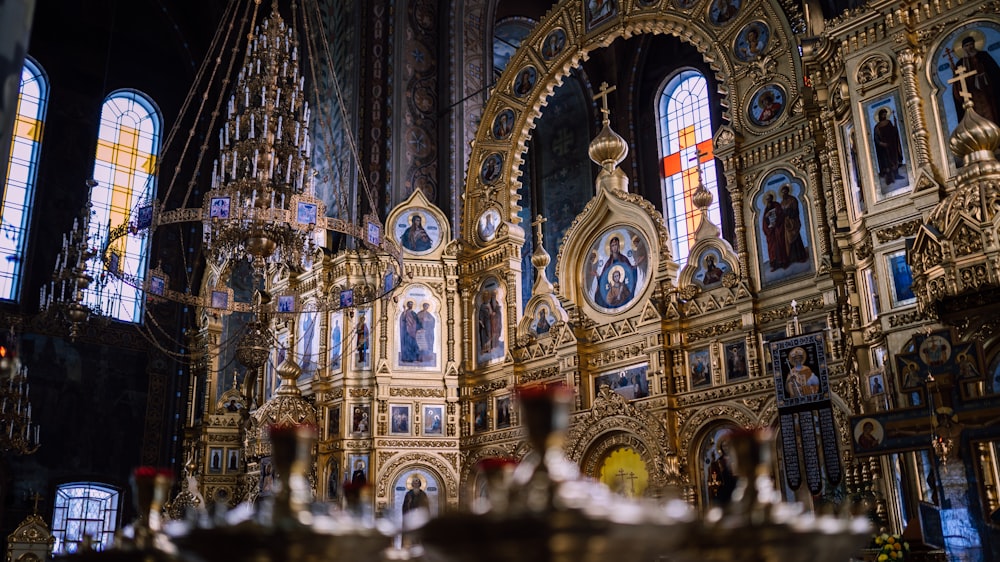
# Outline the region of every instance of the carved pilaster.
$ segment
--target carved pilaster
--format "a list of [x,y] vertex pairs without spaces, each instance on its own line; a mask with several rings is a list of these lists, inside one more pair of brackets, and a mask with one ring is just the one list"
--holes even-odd
[[840,154],[836,140],[838,133],[838,126],[833,112],[827,109],[821,112],[821,118],[826,127],[826,140],[825,147],[821,152],[823,163],[825,167],[826,174],[830,179],[830,188],[832,192],[837,224],[846,226],[849,222],[843,178],[840,163]]
[[[735,224],[735,241],[736,245],[735,249],[738,257],[741,271],[745,277],[749,269],[749,259],[747,249],[745,220],[736,219]],[[727,181],[727,185],[732,186],[730,193],[732,199],[733,207],[739,215],[743,213],[743,197],[744,189],[737,184],[737,177],[735,172],[726,174]]]
[[935,178],[936,176],[930,157],[929,137],[923,112],[917,78],[917,68],[922,64],[923,56],[916,48],[907,48],[897,53],[897,60],[900,67],[907,117],[910,126],[909,130],[916,155],[916,162],[918,168],[929,168]]
[[831,263],[830,229],[826,209],[826,200],[822,197],[823,189],[823,180],[815,153],[815,147],[811,147],[805,164],[809,177],[809,182],[812,188],[812,198],[816,205],[816,220],[819,233],[818,242],[820,253],[821,265],[819,269],[819,273],[825,273]]

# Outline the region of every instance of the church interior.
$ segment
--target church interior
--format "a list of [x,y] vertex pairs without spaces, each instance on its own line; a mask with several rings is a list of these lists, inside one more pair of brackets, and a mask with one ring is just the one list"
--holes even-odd
[[[200,2],[5,0],[0,5],[0,175],[4,188],[0,214],[0,526],[9,561],[115,550],[129,528],[134,545],[195,513],[218,522],[241,509],[334,513],[398,522],[413,508],[425,513],[428,545],[497,536],[479,517],[563,509],[558,492],[587,489],[624,511],[666,504],[704,525],[730,515],[753,525],[793,504],[805,518],[836,515],[868,521],[862,539],[829,560],[876,560],[887,540],[895,560],[1000,561],[1000,134],[1000,3],[996,0],[363,0],[204,0]],[[673,552],[651,531],[646,560],[773,560],[736,557],[707,534],[689,533],[716,547]],[[522,559],[484,539],[461,560]],[[388,549],[423,556],[406,534]],[[802,526],[785,525],[789,544],[808,541]]]

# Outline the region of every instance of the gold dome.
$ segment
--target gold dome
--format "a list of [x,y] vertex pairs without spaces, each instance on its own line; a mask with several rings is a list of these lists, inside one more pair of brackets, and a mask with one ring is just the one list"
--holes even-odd
[[994,159],[994,152],[1000,145],[1000,128],[994,123],[978,114],[971,103],[965,103],[965,115],[949,139],[950,148],[956,156],[962,159],[964,165],[968,165],[974,162]]
[[619,135],[610,128],[610,124],[606,115],[603,123],[603,127],[599,134],[594,138],[589,147],[589,155],[592,160],[602,166],[603,169],[610,172],[624,160],[628,153],[628,146],[624,138]]

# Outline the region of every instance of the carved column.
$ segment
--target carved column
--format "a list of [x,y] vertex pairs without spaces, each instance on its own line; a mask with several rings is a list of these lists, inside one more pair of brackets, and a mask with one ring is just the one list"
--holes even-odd
[[826,174],[830,179],[830,187],[832,191],[834,207],[838,225],[848,226],[849,222],[848,209],[840,163],[840,152],[836,141],[838,134],[838,126],[834,113],[825,108],[821,113],[821,118],[826,127],[825,146],[821,152],[821,158],[825,167]]
[[900,65],[905,102],[913,147],[916,154],[916,163],[918,168],[927,168],[935,178],[936,174],[931,161],[929,146],[929,136],[925,122],[917,79],[917,67],[922,64],[923,56],[916,48],[907,48],[897,53],[897,60]]
[[746,241],[746,222],[747,220],[744,209],[744,200],[743,195],[744,189],[737,183],[737,175],[735,171],[731,172],[727,171],[726,174],[727,183],[736,215],[734,236],[735,240],[735,248],[743,277],[747,279],[749,270],[749,260]]
[[817,237],[821,262],[820,273],[832,263],[831,255],[830,232],[825,201],[822,196],[823,190],[823,181],[816,155],[814,146],[810,146],[806,155],[805,168],[808,173],[812,197],[815,204],[818,235]]

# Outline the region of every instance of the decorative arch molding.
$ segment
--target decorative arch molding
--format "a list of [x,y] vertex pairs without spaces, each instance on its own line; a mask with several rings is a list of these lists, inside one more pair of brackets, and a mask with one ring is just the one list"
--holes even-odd
[[458,480],[454,469],[449,463],[435,455],[419,452],[409,452],[394,457],[380,469],[377,483],[376,496],[385,499],[389,494],[389,487],[405,471],[417,467],[427,470],[436,476],[444,489],[444,493],[440,495],[449,506],[456,506],[458,501]]
[[730,403],[706,407],[693,414],[680,430],[678,450],[690,452],[696,437],[702,434],[707,426],[713,425],[721,419],[728,420],[742,427],[754,426],[758,424],[758,416],[748,408]]
[[650,469],[650,483],[658,487],[677,483],[679,478],[678,459],[675,451],[669,448],[667,432],[659,420],[630,404],[625,398],[606,387],[602,387],[589,411],[571,420],[571,427],[567,437],[565,449],[567,457],[580,465],[587,474],[593,474],[596,465],[610,448],[626,444],[633,447]]
[[[738,29],[735,25],[717,28],[666,1],[662,7],[643,6],[633,2],[620,2],[621,12],[615,20],[588,31],[584,12],[586,3],[575,0],[563,0],[548,13],[523,42],[498,80],[483,111],[476,136],[476,143],[470,154],[465,189],[462,235],[467,240],[475,240],[475,225],[480,213],[490,205],[499,203],[504,213],[504,220],[515,224],[519,222],[518,211],[519,171],[531,132],[544,104],[567,75],[594,50],[611,45],[616,39],[645,34],[671,34],[691,44],[714,70],[719,89],[723,94],[720,102],[725,110],[723,118],[731,122],[742,122],[741,115],[734,119],[727,110],[740,100],[736,87],[735,65],[724,49],[733,33]],[[566,47],[549,61],[541,55],[542,45],[546,36],[560,28],[567,36]],[[514,111],[515,119],[512,133],[506,140],[497,140],[492,135],[493,123],[500,113],[509,109]],[[527,93],[517,97],[514,92],[515,78],[530,66],[538,76]],[[791,75],[787,78],[788,100],[797,99],[800,69],[790,60],[785,62],[791,67],[780,69]],[[481,172],[487,159],[501,157],[501,172],[485,183]],[[785,44],[795,44],[788,35],[787,25],[779,25],[773,31],[775,39]],[[782,19],[780,10],[765,1],[760,4],[773,11],[776,19]]]
[[464,485],[470,482],[470,479],[475,477],[475,473],[476,467],[480,461],[489,458],[505,457],[520,461],[529,451],[526,440],[507,442],[502,445],[496,445],[473,451],[462,459],[461,472],[461,481]]

